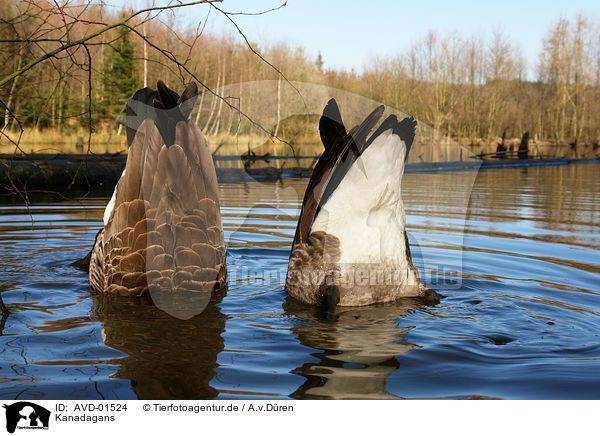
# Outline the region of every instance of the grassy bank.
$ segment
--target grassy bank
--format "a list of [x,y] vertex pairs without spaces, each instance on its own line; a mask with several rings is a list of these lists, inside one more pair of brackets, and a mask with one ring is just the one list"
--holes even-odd
[[[210,150],[217,155],[241,156],[245,155],[294,156],[314,156],[322,153],[323,149],[316,126],[307,133],[283,129],[277,134],[284,142],[268,138],[266,135],[252,134],[233,135],[229,134],[220,134],[207,137]],[[51,129],[40,130],[26,129],[19,140],[19,132],[7,131],[0,138],[0,153],[16,153],[86,153],[88,149],[88,131],[68,132]],[[596,144],[561,144],[549,141],[539,141],[531,140],[529,144],[530,157],[578,158],[599,156],[600,150]],[[123,130],[120,134],[100,131],[92,134],[89,150],[93,154],[116,153],[127,153],[126,136]],[[495,153],[500,137],[490,141],[466,139],[459,140],[460,146],[476,155]],[[517,150],[520,142],[519,137],[505,140],[507,150]],[[435,156],[424,155],[422,161],[436,161]],[[19,143],[20,151],[4,135]]]
[[[322,147],[317,133],[313,135],[290,138],[286,138],[279,135],[285,142],[270,139],[265,135],[252,135],[242,134],[238,135],[222,134],[207,137],[208,144],[211,152],[220,155],[243,155],[252,152],[257,155],[289,156],[293,156],[292,147],[296,155],[313,155],[322,153]],[[19,139],[19,131],[6,131],[0,138],[0,153],[15,153],[87,153],[88,147],[89,133],[84,131],[76,132],[67,132],[50,129],[39,130],[33,129],[26,129]],[[94,154],[127,152],[126,136],[124,130],[120,134],[105,132],[94,132],[91,136],[91,143],[89,150]],[[18,150],[11,140],[19,144]]]
[[[18,131],[4,131],[4,133],[0,138],[0,153],[12,153],[16,152],[33,153],[84,153],[88,151],[89,132],[84,131],[76,132],[71,132],[59,131],[55,129],[46,129],[42,130],[32,129],[26,129],[20,137]],[[95,154],[126,152],[127,147],[126,142],[126,137],[124,133],[119,135],[106,132],[92,133],[90,151]],[[18,142],[19,148],[18,150],[13,142]],[[80,148],[76,147],[78,143],[82,144]]]

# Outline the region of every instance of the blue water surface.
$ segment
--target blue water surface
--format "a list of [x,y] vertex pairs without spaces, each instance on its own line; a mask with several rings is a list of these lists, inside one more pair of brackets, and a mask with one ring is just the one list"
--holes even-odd
[[406,174],[402,183],[412,255],[423,279],[443,296],[439,306],[426,306],[414,300],[340,310],[334,319],[325,319],[319,311],[288,298],[284,290],[287,262],[306,179],[221,184],[222,212],[228,248],[229,289],[224,296],[216,296],[203,313],[187,321],[171,317],[142,298],[125,298],[92,294],[85,273],[70,266],[71,262],[85,255],[92,245],[110,194],[63,197],[33,195],[27,208],[19,198],[4,197],[0,202],[0,292],[11,313],[0,322],[0,397],[4,399],[70,399],[417,398],[590,399],[600,399],[600,163],[572,165],[474,171]]

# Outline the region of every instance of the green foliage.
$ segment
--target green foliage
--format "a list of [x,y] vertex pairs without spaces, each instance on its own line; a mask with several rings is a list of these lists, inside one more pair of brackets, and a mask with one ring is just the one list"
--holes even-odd
[[322,71],[323,69],[324,62],[323,60],[322,53],[319,51],[317,59],[315,63],[316,66],[319,71]]
[[123,108],[126,101],[140,85],[134,54],[135,50],[135,46],[131,38],[130,31],[124,27],[120,27],[118,31],[118,38],[112,43],[104,61],[103,76],[103,88],[101,94],[103,102],[100,106],[104,116],[118,117]]
[[[266,63],[232,36],[197,33],[185,28],[169,13],[166,21],[139,16],[128,21],[128,25],[147,36],[157,50],[146,45],[126,27],[117,25],[131,13],[115,13],[100,3],[82,7],[79,21],[67,25],[62,14],[71,9],[51,6],[44,0],[28,0],[24,3],[0,0],[0,38],[11,42],[0,43],[0,80],[55,49],[59,40],[98,33],[86,46],[75,46],[39,64],[0,87],[0,100],[10,107],[9,112],[0,104],[0,129],[6,120],[10,129],[18,129],[17,118],[24,128],[52,128],[65,133],[87,131],[88,123],[98,132],[112,131],[114,119],[122,118],[124,103],[142,83],[142,57],[146,57],[145,70],[148,86],[155,87],[158,78],[178,90],[181,82],[192,80],[185,71],[193,72],[197,81],[214,90],[227,85],[242,89],[245,82],[276,79],[284,101],[290,87],[271,65],[281,71],[289,80],[319,84],[361,95],[400,110],[464,144],[495,143],[501,134],[506,141],[517,138],[527,129],[532,140],[575,141],[597,143],[600,137],[600,63],[595,61],[600,50],[599,23],[580,16],[574,23],[562,19],[548,31],[539,60],[525,60],[514,45],[499,32],[489,37],[430,34],[396,56],[370,60],[362,71],[339,71],[325,67],[322,53],[312,58],[303,51],[280,43],[261,47],[260,52],[272,65]],[[254,133],[254,127],[208,92],[199,98],[193,117],[207,134],[239,135]],[[281,121],[276,134],[286,138],[302,136],[308,131],[318,136],[317,122],[298,119]],[[539,76],[537,81],[526,81],[527,64],[539,63]],[[265,110],[273,110],[271,100],[264,99]],[[186,66],[179,69],[174,59]],[[76,5],[74,0],[66,0],[66,4]]]

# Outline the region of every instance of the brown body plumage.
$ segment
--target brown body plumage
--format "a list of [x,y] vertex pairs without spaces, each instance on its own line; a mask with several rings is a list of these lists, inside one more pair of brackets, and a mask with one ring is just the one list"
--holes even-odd
[[[135,128],[130,147],[125,170],[117,185],[112,210],[108,210],[104,228],[98,234],[90,256],[89,277],[91,287],[96,291],[130,295],[140,295],[155,291],[174,293],[189,291],[195,293],[208,293],[226,286],[226,253],[219,206],[216,173],[206,140],[194,122],[187,120],[197,94],[196,84],[190,85],[180,98],[159,81],[158,92],[150,95],[157,98],[153,101],[156,113],[138,110],[148,116],[140,123],[131,122]],[[137,101],[137,107],[142,108],[145,103]],[[145,91],[145,98],[150,91],[146,88],[137,92]]]

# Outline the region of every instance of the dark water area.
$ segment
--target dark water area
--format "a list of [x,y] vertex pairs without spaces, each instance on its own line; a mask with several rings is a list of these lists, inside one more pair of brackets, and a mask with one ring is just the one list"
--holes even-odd
[[171,317],[144,298],[122,298],[91,293],[86,274],[68,265],[90,250],[110,194],[76,200],[35,196],[27,209],[18,198],[0,198],[0,293],[12,313],[0,321],[0,399],[163,399],[408,398],[600,399],[600,163],[570,165],[404,175],[403,193],[413,257],[423,279],[442,295],[441,304],[431,307],[412,301],[338,310],[335,319],[324,319],[319,311],[291,300],[283,290],[291,241],[307,179],[285,179],[275,182],[222,183],[220,189],[224,227],[228,243],[229,291],[215,297],[201,314],[186,321]]

